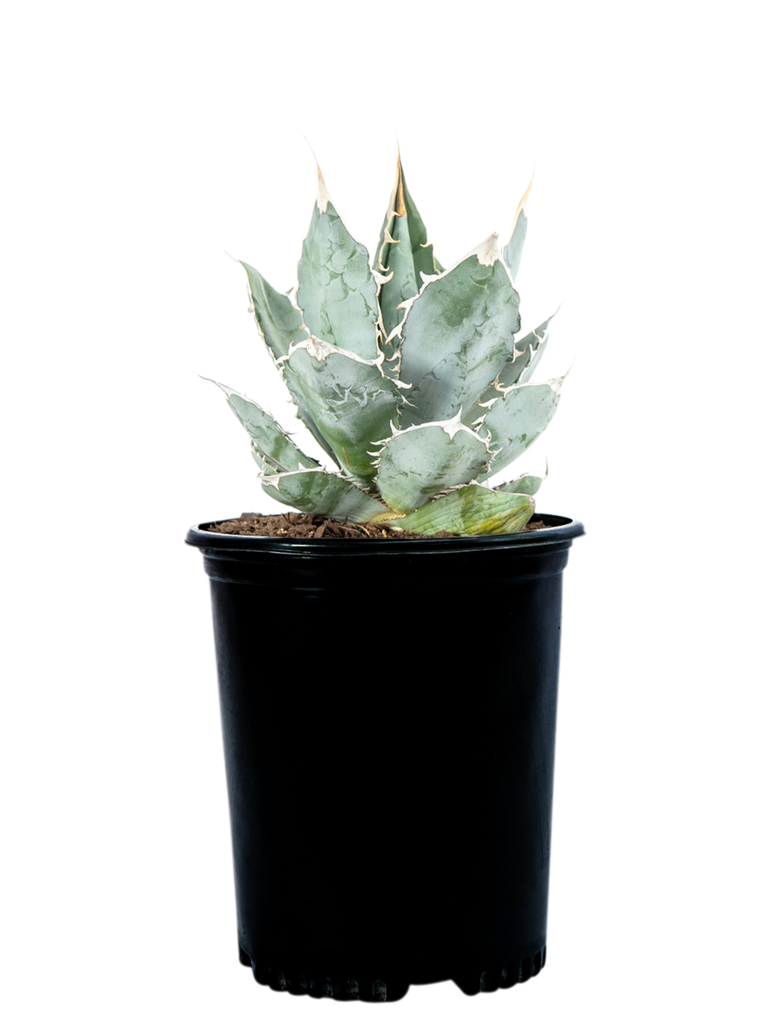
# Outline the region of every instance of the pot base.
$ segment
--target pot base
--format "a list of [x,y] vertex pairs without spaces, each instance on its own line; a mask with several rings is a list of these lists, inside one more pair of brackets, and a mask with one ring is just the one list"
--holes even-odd
[[546,964],[546,945],[533,954],[508,962],[502,966],[481,971],[457,971],[454,977],[434,978],[409,981],[402,978],[347,978],[313,977],[298,971],[284,971],[268,965],[262,960],[252,960],[248,953],[240,947],[239,952],[240,963],[251,968],[256,981],[276,991],[287,991],[294,995],[308,995],[315,998],[331,998],[339,1001],[390,1002],[397,1001],[406,995],[411,984],[424,984],[451,980],[467,995],[506,989],[537,976]]

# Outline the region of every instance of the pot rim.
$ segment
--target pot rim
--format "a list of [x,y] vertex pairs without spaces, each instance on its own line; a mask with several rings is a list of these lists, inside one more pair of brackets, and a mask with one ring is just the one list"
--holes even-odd
[[514,534],[451,537],[377,540],[342,538],[299,538],[211,533],[206,528],[228,520],[216,520],[191,526],[185,538],[185,543],[204,550],[213,549],[220,551],[260,551],[286,555],[331,554],[338,555],[381,554],[396,555],[398,551],[409,554],[444,551],[459,552],[479,549],[536,548],[555,545],[569,545],[573,539],[586,533],[580,521],[561,516],[537,512],[535,517],[544,521],[546,529]]

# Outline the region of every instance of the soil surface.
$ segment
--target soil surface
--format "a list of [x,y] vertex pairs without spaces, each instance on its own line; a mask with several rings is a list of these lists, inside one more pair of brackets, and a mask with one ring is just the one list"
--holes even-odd
[[[252,513],[243,513],[240,518],[227,521],[210,528],[209,532],[270,537],[350,539],[425,539],[423,535],[370,524],[359,524],[299,513],[264,515]],[[533,520],[528,523],[523,532],[547,528],[541,520]],[[441,532],[433,536],[439,539],[458,536],[447,532]]]

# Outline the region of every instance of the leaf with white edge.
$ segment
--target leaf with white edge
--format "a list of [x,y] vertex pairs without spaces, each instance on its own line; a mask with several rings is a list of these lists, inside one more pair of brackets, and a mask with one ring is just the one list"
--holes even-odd
[[380,457],[377,485],[384,502],[396,511],[406,513],[418,508],[439,492],[468,483],[476,478],[487,469],[490,457],[487,443],[476,434],[460,423],[458,418],[451,421],[418,425],[396,433],[383,444]]
[[319,174],[319,192],[308,235],[304,242],[298,269],[297,301],[303,313],[305,323],[311,333],[329,343],[354,352],[365,359],[375,359],[379,356],[378,341],[379,310],[377,300],[378,285],[370,268],[368,251],[350,235],[330,200],[323,179]]
[[442,531],[468,536],[477,535],[511,534],[521,532],[531,517],[535,507],[533,498],[524,494],[508,494],[500,493],[478,485],[472,484],[439,497],[406,516],[391,520],[377,520],[377,524],[428,535],[433,535]]
[[514,352],[514,335],[520,326],[519,297],[498,252],[494,235],[454,267],[425,285],[419,296],[412,300],[400,328],[402,337],[400,380],[412,385],[402,417],[403,425],[451,419],[463,408],[468,411]]
[[512,480],[508,483],[501,483],[498,487],[494,487],[495,492],[501,492],[511,495],[530,495],[531,498],[536,498],[544,484],[544,478],[541,473],[526,473],[525,476],[520,476],[517,480]]
[[517,385],[509,389],[503,396],[496,399],[485,417],[482,427],[490,432],[491,446],[498,449],[492,460],[490,471],[485,477],[494,475],[523,453],[544,430],[550,422],[558,404],[563,381],[563,377],[540,383],[529,383]]
[[[303,324],[303,316],[287,295],[277,292],[252,266],[240,261],[247,274],[252,307],[258,327],[263,338],[276,361],[287,355],[291,345],[307,340],[309,336]],[[325,452],[336,462],[335,455],[305,408],[297,401],[297,413]]]
[[307,339],[308,333],[303,324],[303,318],[300,310],[295,307],[288,296],[275,290],[259,272],[245,262],[240,261],[247,274],[249,290],[254,315],[261,334],[276,360],[288,354],[291,345]]
[[[418,294],[423,284],[422,274],[432,276],[439,273],[433,253],[432,245],[428,243],[426,229],[406,185],[399,154],[396,181],[382,229],[374,267],[378,273],[387,277],[380,286],[379,297],[385,340],[403,319],[404,311],[399,308],[400,304]],[[393,355],[396,347],[384,342],[382,346],[388,357]]]
[[532,179],[517,208],[514,225],[510,239],[503,252],[503,258],[510,271],[513,281],[516,281],[522,254],[523,247],[527,231],[528,220],[525,208],[532,185]]
[[305,513],[362,523],[369,522],[387,511],[382,504],[348,479],[320,469],[270,475],[265,473],[262,478],[262,487],[266,494],[280,502],[291,506]]
[[272,471],[288,471],[318,467],[319,463],[301,451],[272,416],[251,400],[223,384],[213,381],[224,393],[230,407],[251,438],[254,447],[265,466],[270,466]]
[[519,383],[525,383],[530,379],[545,349],[549,334],[548,326],[552,316],[515,343],[513,356],[504,365],[499,372],[496,379],[490,384],[464,418],[470,424],[476,423],[479,417],[484,416],[488,403],[498,399],[500,392]]
[[370,454],[371,442],[391,434],[391,423],[396,422],[402,400],[399,387],[381,371],[380,361],[366,361],[352,352],[337,348],[316,338],[294,347],[282,365],[285,378],[292,392],[309,412],[333,450],[341,467],[354,476],[369,481],[375,476],[376,455]]
[[512,495],[530,495],[531,498],[536,498],[544,485],[544,478],[541,473],[527,473],[523,476],[519,476],[516,480],[512,480],[508,483],[500,483],[498,487],[492,489]]
[[[519,344],[524,354],[524,363],[516,383],[526,383],[530,381],[535,370],[544,353],[549,337],[549,324],[552,318],[550,317],[529,334],[524,337]],[[504,382],[504,375],[502,371],[501,381],[504,386],[510,386]]]
[[539,509],[539,503],[547,488],[547,484],[552,483],[552,452],[542,452],[544,471],[540,473],[525,466],[505,471],[483,481],[483,486],[492,488],[496,492],[502,492],[514,495],[528,495],[535,500],[535,506]]

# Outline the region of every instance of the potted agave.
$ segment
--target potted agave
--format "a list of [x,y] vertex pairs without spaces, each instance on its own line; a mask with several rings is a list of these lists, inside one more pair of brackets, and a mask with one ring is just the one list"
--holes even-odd
[[519,297],[514,285],[527,224],[523,200],[505,248],[493,236],[449,270],[438,264],[398,162],[396,181],[372,265],[366,249],[349,235],[322,181],[298,269],[296,304],[244,263],[256,322],[303,420],[329,458],[330,469],[304,453],[270,415],[252,400],[220,384],[232,410],[247,430],[265,493],[305,515],[360,524],[363,539],[232,534],[215,522],[190,529],[186,541],[202,550],[211,584],[235,870],[239,956],[263,984],[296,994],[376,1001],[400,999],[411,985],[453,979],[466,994],[507,988],[540,972],[545,956],[562,572],[571,542],[584,529],[569,518],[537,514],[537,530],[528,527],[540,478],[524,474],[490,485],[546,428],[558,404],[562,379],[534,382],[531,378],[547,342],[548,321],[520,337]]

